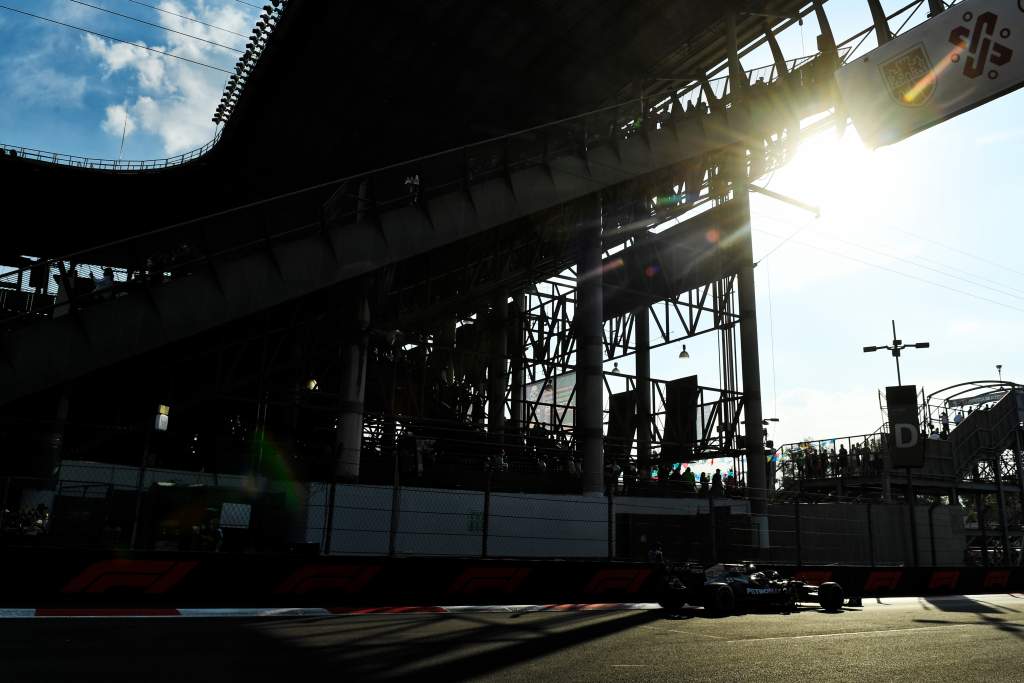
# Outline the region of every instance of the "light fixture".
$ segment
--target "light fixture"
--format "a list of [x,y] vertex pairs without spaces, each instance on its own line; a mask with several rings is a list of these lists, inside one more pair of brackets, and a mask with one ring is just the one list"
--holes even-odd
[[158,406],[158,412],[155,418],[154,429],[157,431],[163,432],[167,431],[169,418],[169,413],[170,409],[168,405],[162,404]]
[[318,389],[318,381],[314,378],[307,381],[307,389],[310,391],[314,391]]
[[687,351],[685,343],[684,345],[683,343],[681,352],[680,352],[678,357],[681,359],[689,359],[690,357],[689,353]]

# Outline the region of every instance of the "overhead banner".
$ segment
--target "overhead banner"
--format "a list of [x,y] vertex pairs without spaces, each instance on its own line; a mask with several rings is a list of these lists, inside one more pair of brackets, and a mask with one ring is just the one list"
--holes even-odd
[[890,431],[889,449],[892,467],[898,468],[921,467],[924,463],[924,450],[918,415],[917,394],[915,385],[886,387],[886,397]]
[[894,143],[1018,88],[1024,83],[1024,0],[965,0],[839,69],[835,75],[844,104],[864,142],[874,147]]

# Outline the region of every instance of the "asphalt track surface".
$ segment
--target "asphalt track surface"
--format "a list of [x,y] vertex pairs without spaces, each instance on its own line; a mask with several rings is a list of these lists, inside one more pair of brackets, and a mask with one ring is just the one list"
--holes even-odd
[[709,619],[697,608],[672,617],[658,610],[460,613],[242,619],[213,618],[75,619],[43,618],[0,621],[0,681],[270,681],[292,683],[306,680],[377,681],[381,680],[598,681],[1024,681],[1024,595],[990,595],[986,596],[865,600],[864,607],[831,614],[808,608],[792,614],[756,613]]

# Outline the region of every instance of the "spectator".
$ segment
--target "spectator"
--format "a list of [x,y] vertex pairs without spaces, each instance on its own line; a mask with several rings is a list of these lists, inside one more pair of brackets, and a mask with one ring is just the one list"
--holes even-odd
[[964,416],[962,411],[957,411],[956,415],[954,417],[954,425],[957,426],[963,421],[964,417]]
[[702,471],[700,475],[700,493],[703,497],[708,494],[709,486],[709,479],[706,472]]
[[91,276],[94,284],[94,292],[97,299],[108,299],[112,298],[112,291],[114,284],[114,275],[111,267],[104,268],[101,278],[97,278],[93,275]]
[[720,469],[716,469],[712,478],[711,491],[711,495],[714,497],[720,497],[724,495],[723,481]]
[[690,494],[696,493],[696,479],[694,474],[688,465],[682,475],[684,491]]

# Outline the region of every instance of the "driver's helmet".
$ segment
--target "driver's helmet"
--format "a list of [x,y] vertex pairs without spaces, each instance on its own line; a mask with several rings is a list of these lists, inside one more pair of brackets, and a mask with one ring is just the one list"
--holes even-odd
[[768,582],[768,578],[764,572],[757,571],[751,574],[750,577],[750,583],[756,586],[765,586]]

